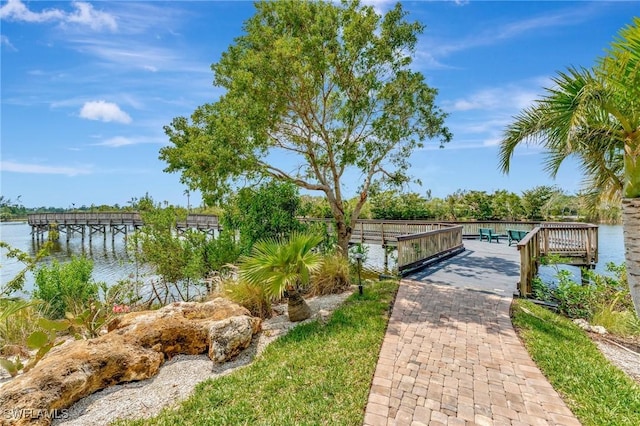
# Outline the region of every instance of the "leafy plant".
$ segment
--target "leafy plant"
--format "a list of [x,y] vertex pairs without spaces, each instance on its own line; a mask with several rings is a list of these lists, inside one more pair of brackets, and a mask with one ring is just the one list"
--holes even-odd
[[23,290],[27,272],[33,270],[38,262],[49,254],[52,244],[51,242],[47,242],[40,248],[35,256],[30,256],[29,254],[22,251],[11,246],[6,242],[0,241],[0,248],[6,249],[6,258],[13,258],[24,264],[25,266],[22,270],[17,273],[15,277],[10,280],[0,288],[0,298],[3,296],[7,296],[14,292]]
[[254,243],[260,240],[279,238],[287,238],[292,232],[302,230],[302,225],[297,218],[301,203],[297,187],[290,183],[284,183],[270,180],[255,188],[243,188],[230,199],[222,219],[224,229],[239,230],[241,248],[245,254],[249,253]]
[[28,301],[21,299],[0,299],[0,349],[7,345],[16,345],[20,346],[26,344],[26,339],[31,333],[37,329],[37,320],[41,316],[39,308],[43,305],[41,301]]
[[93,264],[91,260],[81,257],[73,257],[70,262],[62,264],[54,260],[50,266],[42,266],[35,274],[35,289],[32,297],[45,301],[49,306],[47,313],[49,317],[55,319],[64,318],[66,312],[70,310],[68,302],[72,300],[77,304],[85,304],[98,299],[99,285],[92,280],[91,276],[93,268]]
[[351,284],[350,280],[349,263],[345,258],[337,253],[325,255],[321,267],[312,275],[310,283],[310,294],[318,296],[323,295],[341,293],[348,289]]
[[280,298],[286,294],[288,301],[288,312],[290,320],[301,320],[310,317],[310,309],[304,300],[299,294],[299,289],[308,285],[311,275],[321,267],[323,257],[313,249],[322,241],[322,237],[315,235],[293,233],[287,240],[271,239],[258,241],[253,248],[251,256],[243,258],[240,268],[241,279],[246,279],[248,283],[263,286],[267,295],[274,298]]
[[558,308],[560,312],[571,318],[577,318],[590,319],[593,315],[595,311],[596,293],[596,289],[590,285],[581,285],[571,280],[571,272],[564,270],[560,270],[558,275],[559,281],[557,288],[553,292],[553,296],[558,302]]
[[267,295],[263,286],[250,283],[245,280],[240,280],[228,279],[223,281],[222,287],[225,297],[235,302],[248,309],[252,315],[265,319],[272,317],[271,297]]

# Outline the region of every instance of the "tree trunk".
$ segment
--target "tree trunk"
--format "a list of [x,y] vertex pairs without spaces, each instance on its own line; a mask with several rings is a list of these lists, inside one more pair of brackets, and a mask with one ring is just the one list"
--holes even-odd
[[311,314],[310,308],[304,299],[300,294],[297,289],[293,288],[287,289],[288,297],[288,317],[291,322],[296,322],[304,320],[310,318]]
[[627,274],[627,278],[630,292],[635,308],[636,313],[640,318],[640,198],[626,198],[622,200],[623,212],[623,231],[625,251],[625,258]]
[[351,236],[352,232],[351,228],[347,226],[344,222],[336,222],[338,244],[341,254],[344,258],[348,258],[348,253],[349,243]]

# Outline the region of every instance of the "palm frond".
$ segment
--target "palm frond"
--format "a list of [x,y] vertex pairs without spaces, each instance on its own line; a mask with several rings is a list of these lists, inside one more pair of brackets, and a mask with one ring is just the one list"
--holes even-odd
[[308,284],[310,275],[320,268],[322,260],[321,254],[314,252],[314,248],[323,240],[321,236],[298,233],[293,233],[289,238],[284,240],[272,239],[258,241],[254,246],[250,256],[245,257],[241,260],[240,271],[241,277],[251,284],[263,286],[266,293],[273,297],[281,297],[286,289],[295,287],[299,284]]

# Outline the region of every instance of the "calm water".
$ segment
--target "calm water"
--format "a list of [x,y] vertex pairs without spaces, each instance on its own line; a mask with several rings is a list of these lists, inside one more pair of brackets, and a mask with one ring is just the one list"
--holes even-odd
[[[55,252],[42,263],[50,263],[53,258],[61,262],[68,261],[73,255],[77,256],[84,255],[92,259],[94,263],[93,277],[95,281],[103,281],[110,285],[115,283],[119,280],[149,274],[127,255],[123,234],[116,235],[112,244],[111,234],[107,233],[105,240],[101,234],[96,234],[90,244],[87,237],[83,244],[79,235],[75,235],[67,245],[64,233],[60,236],[60,243]],[[597,271],[604,272],[606,263],[611,262],[618,264],[624,262],[624,252],[622,230],[622,226],[600,225],[599,230],[599,262],[596,266]],[[0,239],[14,247],[33,255],[37,252],[38,246],[31,238],[29,225],[25,223],[0,223]],[[0,255],[0,283],[4,284],[22,269],[22,264],[12,259],[7,259],[4,249]],[[379,246],[368,246],[367,258],[364,268],[381,272],[384,268],[384,250]],[[29,275],[26,281],[25,290],[28,294],[33,288],[33,276]],[[389,256],[389,268],[395,267],[395,252]]]
[[[134,260],[127,255],[124,237],[121,233],[116,235],[112,244],[111,234],[108,232],[105,240],[102,234],[94,234],[90,245],[88,237],[85,238],[84,245],[79,234],[74,235],[67,244],[65,234],[61,234],[59,243],[49,257],[43,260],[42,264],[50,264],[53,258],[60,262],[69,261],[72,256],[85,256],[93,260],[94,264],[93,277],[95,281],[103,281],[110,285],[115,283],[119,280],[127,278],[135,278],[137,274],[142,275],[142,269],[135,264]],[[27,223],[0,223],[0,240],[5,242],[16,248],[33,255],[37,253],[40,245],[33,240],[30,233],[31,229]],[[1,274],[0,283],[4,284],[18,273],[25,266],[13,259],[7,259],[5,249],[0,255]],[[33,288],[33,277],[30,273],[26,278],[25,289],[27,295]]]

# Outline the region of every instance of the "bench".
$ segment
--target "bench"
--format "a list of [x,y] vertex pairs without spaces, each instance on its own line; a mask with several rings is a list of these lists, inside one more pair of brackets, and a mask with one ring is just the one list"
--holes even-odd
[[492,229],[488,228],[479,228],[480,241],[482,241],[485,239],[489,242],[493,241],[491,240],[496,240],[496,242],[499,242],[499,239],[500,235],[495,233]]
[[510,247],[512,244],[512,242],[519,242],[527,235],[528,231],[507,229],[507,234],[509,245]]

